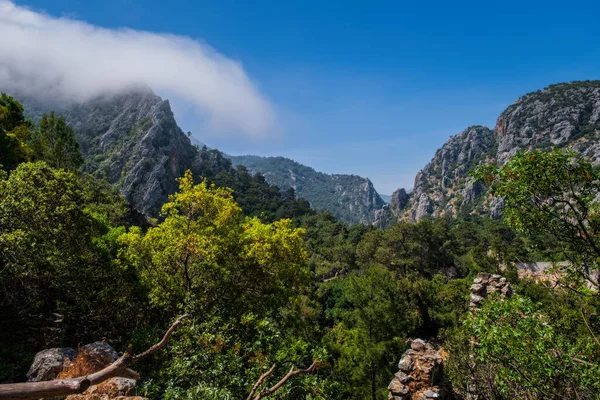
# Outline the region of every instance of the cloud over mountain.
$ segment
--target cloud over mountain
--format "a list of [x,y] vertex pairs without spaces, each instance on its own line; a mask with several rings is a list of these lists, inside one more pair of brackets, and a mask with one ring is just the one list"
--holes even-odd
[[276,128],[276,116],[270,104],[255,86],[239,63],[222,55],[207,45],[186,37],[125,29],[107,29],[72,19],[55,17],[20,6],[10,1],[0,0],[0,90],[15,91],[30,95],[47,95],[53,99],[83,101],[102,94],[116,92],[132,84],[146,84],[156,90],[175,94],[195,106],[211,127],[220,132],[234,132],[253,137],[267,136]]

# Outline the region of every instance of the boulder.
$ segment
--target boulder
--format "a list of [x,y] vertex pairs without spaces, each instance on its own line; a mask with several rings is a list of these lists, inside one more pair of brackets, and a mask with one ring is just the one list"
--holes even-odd
[[113,347],[103,342],[100,341],[89,344],[80,347],[79,351],[86,353],[94,359],[101,363],[105,365],[111,364],[119,358],[118,354]]
[[65,359],[72,360],[75,356],[75,350],[71,348],[51,348],[40,351],[36,354],[27,374],[28,381],[33,382],[52,380],[61,372]]

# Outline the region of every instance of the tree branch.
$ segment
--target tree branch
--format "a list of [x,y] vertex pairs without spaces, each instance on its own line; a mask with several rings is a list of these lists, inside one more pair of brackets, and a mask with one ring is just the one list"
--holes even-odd
[[260,400],[271,395],[285,384],[288,380],[294,376],[308,374],[314,372],[318,368],[318,364],[315,360],[308,368],[304,369],[300,369],[296,370],[292,367],[286,376],[285,376],[278,382],[270,388],[262,391],[255,396],[254,400]]
[[189,314],[185,314],[177,318],[177,319],[171,326],[167,331],[160,342],[154,345],[144,352],[140,354],[136,355],[132,357],[132,361],[136,361],[153,353],[165,346],[170,336],[181,324],[183,320],[192,316]]
[[135,379],[139,379],[139,375],[125,366],[130,363],[147,356],[164,347],[173,331],[178,328],[181,324],[182,319],[191,317],[188,313],[178,318],[167,331],[160,342],[154,345],[144,352],[132,357],[132,350],[130,345],[121,357],[114,362],[103,369],[87,376],[67,379],[61,379],[39,382],[32,382],[8,384],[0,384],[0,399],[38,399],[47,397],[64,396],[72,394],[82,393],[89,387],[100,383],[114,377],[125,377]]
[[255,393],[258,388],[266,378],[267,378],[274,372],[276,365],[277,364],[273,364],[271,368],[266,372],[262,374],[253,387],[248,397],[247,396],[247,400],[252,400],[253,397]]

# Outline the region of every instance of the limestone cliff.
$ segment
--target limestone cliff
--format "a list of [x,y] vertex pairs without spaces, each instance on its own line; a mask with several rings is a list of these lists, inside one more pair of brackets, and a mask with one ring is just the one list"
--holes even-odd
[[497,219],[501,216],[504,204],[502,199],[489,197],[488,189],[479,183],[475,183],[469,174],[480,162],[491,162],[501,165],[520,150],[549,149],[555,146],[571,148],[590,158],[596,164],[600,163],[600,81],[584,81],[552,85],[542,90],[530,93],[520,98],[500,115],[493,130],[482,126],[473,126],[450,138],[436,153],[431,161],[416,175],[413,194],[406,206],[391,211],[394,216],[412,221],[419,221],[425,218],[464,213],[487,215]]

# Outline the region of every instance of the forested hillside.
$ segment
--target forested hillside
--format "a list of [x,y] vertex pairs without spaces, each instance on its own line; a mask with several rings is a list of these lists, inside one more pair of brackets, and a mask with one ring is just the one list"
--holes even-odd
[[242,165],[255,172],[262,174],[269,183],[285,190],[290,188],[294,189],[298,196],[307,200],[315,210],[331,212],[335,217],[349,224],[368,224],[372,222],[376,211],[383,207],[384,202],[376,191],[368,178],[363,178],[355,175],[333,174],[325,174],[286,158],[282,157],[264,157],[248,156],[226,156],[233,161],[234,165]]
[[[189,314],[162,349],[134,363],[137,394],[150,399],[375,399],[457,398],[514,399],[598,399],[600,363],[598,275],[600,212],[596,199],[600,189],[600,171],[578,153],[542,149],[510,155],[503,166],[468,157],[475,170],[471,179],[504,200],[503,221],[462,212],[412,223],[401,221],[381,230],[367,224],[349,225],[327,212],[315,212],[290,189],[283,192],[241,166],[234,169],[219,151],[188,146],[187,138],[173,126],[153,119],[151,127],[142,127],[125,106],[115,121],[135,121],[124,130],[83,128],[72,114],[35,114],[37,122],[24,118],[27,113],[15,99],[3,93],[0,104],[0,383],[23,382],[36,353],[47,348],[73,349],[100,340],[123,352],[131,344],[135,355],[153,346],[178,316]],[[417,374],[411,360],[434,345],[444,350],[433,358],[445,366],[432,372],[442,384],[424,389],[413,380]],[[515,263],[557,261],[551,281],[521,277]],[[81,361],[87,369],[77,369],[62,358],[54,377],[85,376],[105,366]],[[470,149],[488,147],[486,130],[475,126],[464,135],[478,140]],[[165,150],[184,142],[192,164],[178,164],[183,157]],[[173,189],[151,185],[153,176],[174,178]],[[137,193],[155,193],[165,200],[146,203]],[[150,156],[147,167],[128,164],[127,159]],[[107,172],[125,156],[119,179]],[[392,197],[394,204],[409,201],[409,194]],[[95,107],[83,113],[91,122]],[[139,211],[153,211],[145,219]],[[157,101],[155,111],[167,106]]]

